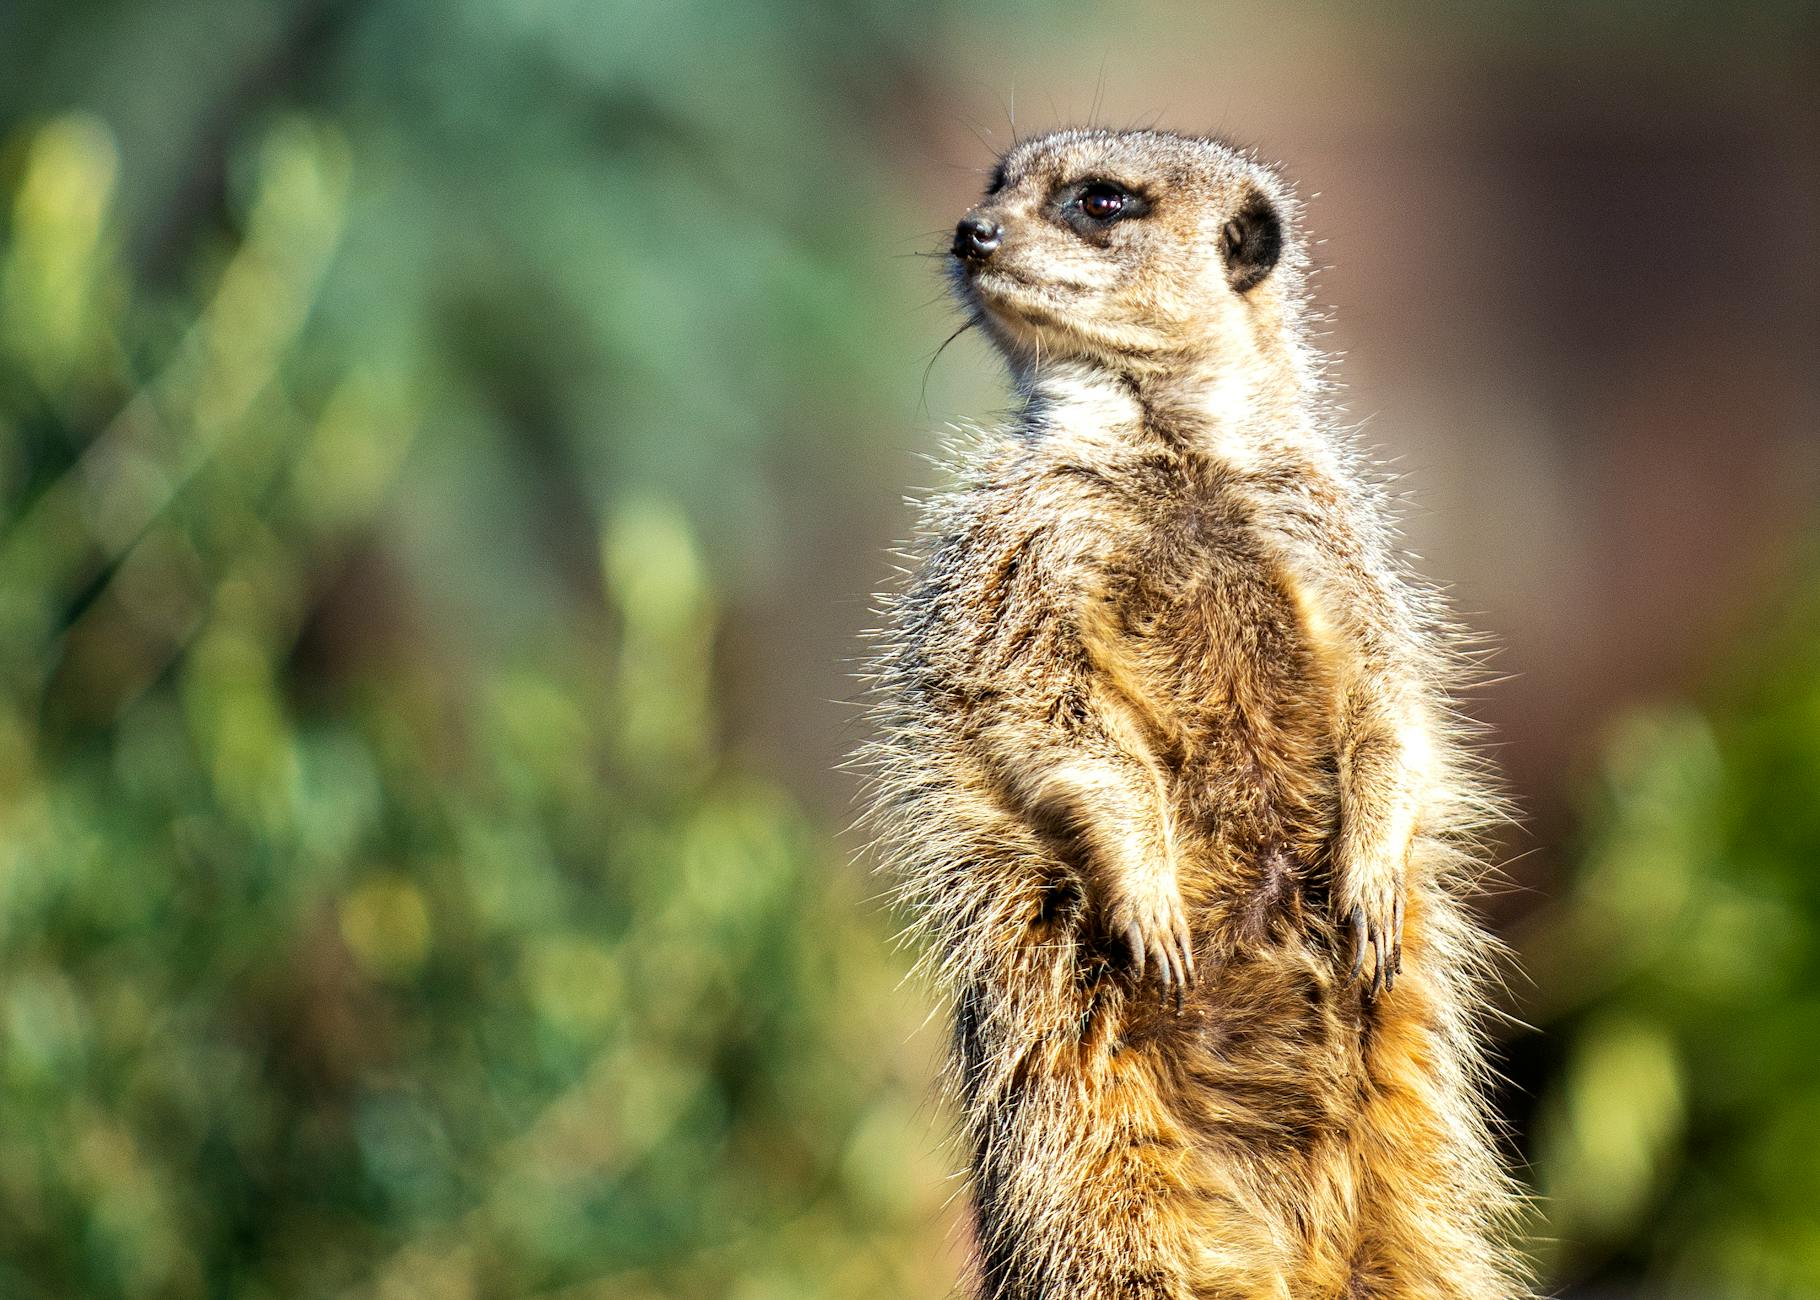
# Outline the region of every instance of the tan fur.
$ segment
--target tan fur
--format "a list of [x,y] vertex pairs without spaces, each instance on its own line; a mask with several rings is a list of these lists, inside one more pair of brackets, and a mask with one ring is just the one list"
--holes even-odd
[[[1220,144],[1165,133],[1064,132],[1019,144],[1003,162],[1004,184],[976,209],[1005,228],[989,261],[956,267],[960,296],[1006,354],[1021,403],[1014,421],[957,452],[958,487],[929,503],[910,581],[888,602],[876,676],[880,739],[866,751],[878,839],[957,1013],[951,1082],[972,1164],[978,1295],[993,1300],[1517,1296],[1522,1271],[1502,1241],[1514,1200],[1490,1136],[1479,1020],[1488,941],[1465,911],[1477,830],[1497,808],[1452,711],[1462,661],[1437,599],[1404,571],[1384,494],[1324,411],[1320,359],[1307,342],[1296,204],[1272,172]],[[1282,252],[1261,282],[1234,289],[1222,233],[1235,211],[1262,203],[1281,222]],[[1071,185],[1116,180],[1150,207],[1087,237],[1057,214]]]

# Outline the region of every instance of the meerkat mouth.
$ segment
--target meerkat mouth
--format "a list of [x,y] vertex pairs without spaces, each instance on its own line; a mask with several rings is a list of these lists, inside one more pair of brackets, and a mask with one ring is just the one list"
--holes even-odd
[[1013,336],[1036,348],[1061,347],[1065,352],[1079,348],[1095,354],[1114,349],[1094,326],[1091,315],[1064,301],[1058,301],[1057,285],[1034,281],[999,267],[977,269],[969,279],[969,295],[981,311]]
[[989,265],[971,269],[968,280],[975,284],[994,282],[1011,285],[1033,294],[1052,297],[1062,291],[1089,293],[1101,287],[1097,282],[1088,279],[1046,278],[1040,280],[1006,267],[995,265]]
[[969,269],[967,281],[975,290],[987,294],[1002,292],[1005,285],[1028,291],[1042,290],[1043,285],[1011,270],[994,266],[983,266]]
[[1013,317],[1025,322],[1059,328],[1071,328],[1069,314],[1054,301],[1055,286],[1035,281],[1003,268],[987,267],[973,271],[968,280],[968,287],[978,304],[991,313]]

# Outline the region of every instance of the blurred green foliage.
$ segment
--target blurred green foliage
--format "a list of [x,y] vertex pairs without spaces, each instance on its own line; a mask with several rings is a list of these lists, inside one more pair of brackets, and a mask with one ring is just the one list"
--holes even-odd
[[857,884],[790,798],[728,759],[709,687],[717,595],[692,527],[663,495],[630,494],[601,508],[587,564],[598,586],[476,655],[394,574],[381,539],[426,424],[450,416],[435,373],[408,350],[359,350],[314,319],[355,198],[347,137],[319,120],[276,118],[251,144],[233,228],[192,295],[144,292],[123,259],[110,200],[120,161],[111,131],[94,117],[60,116],[19,140],[0,268],[0,1123],[0,1294],[10,1296],[861,1296],[941,1292],[949,1276],[939,1171],[921,1101],[929,1036]]
[[1664,706],[1625,720],[1606,747],[1586,817],[1590,839],[1569,896],[1534,919],[1526,948],[1546,1029],[1561,1055],[1532,1139],[1545,1249],[1556,1277],[1636,1281],[1647,1295],[1790,1298],[1820,1295],[1820,873],[1820,608],[1812,605],[1764,620],[1771,629],[1703,708]]
[[885,391],[914,400],[912,297],[877,275],[884,173],[857,121],[829,111],[836,54],[881,74],[844,90],[882,108],[928,14],[889,6],[641,4],[24,0],[0,6],[0,1107],[0,1296],[809,1297],[946,1294],[956,1271],[944,1160],[924,1095],[934,1041],[873,903],[820,824],[733,751],[715,696],[717,629],[771,579],[796,504],[846,498],[827,470],[865,476],[865,443],[830,461],[831,432],[865,424]]

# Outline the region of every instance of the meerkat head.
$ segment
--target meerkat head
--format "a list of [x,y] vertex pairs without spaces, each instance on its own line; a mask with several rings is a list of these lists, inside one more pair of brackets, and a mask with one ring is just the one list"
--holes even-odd
[[1283,309],[1295,294],[1282,283],[1294,273],[1295,251],[1289,226],[1294,201],[1270,170],[1215,141],[1155,131],[1066,130],[1020,142],[998,164],[984,198],[957,224],[951,249],[956,290],[1018,368],[1048,359],[1082,359],[1131,371],[1217,360],[1224,354],[1256,352],[1262,332],[1280,328]]

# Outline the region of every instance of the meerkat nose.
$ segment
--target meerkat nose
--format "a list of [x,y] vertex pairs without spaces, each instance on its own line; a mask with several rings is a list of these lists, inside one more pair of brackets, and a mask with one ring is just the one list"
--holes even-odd
[[958,223],[951,251],[963,260],[982,261],[988,257],[999,247],[1004,233],[1001,225],[980,215],[969,215]]

